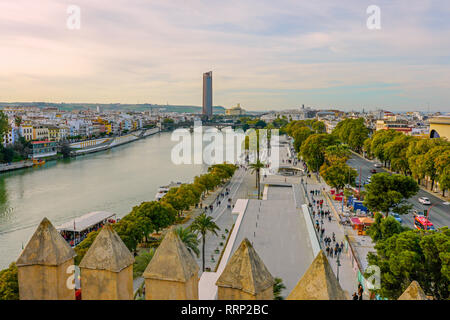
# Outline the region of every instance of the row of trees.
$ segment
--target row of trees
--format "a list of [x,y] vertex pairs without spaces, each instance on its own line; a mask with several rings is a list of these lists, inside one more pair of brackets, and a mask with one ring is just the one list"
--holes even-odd
[[420,184],[422,180],[428,177],[431,181],[431,185],[426,184],[432,191],[437,180],[444,195],[446,189],[450,189],[450,142],[441,138],[423,138],[408,136],[394,130],[381,130],[374,133],[373,137],[365,139],[363,148],[369,158],[376,157],[386,167],[396,172],[412,176]]
[[[358,144],[353,144],[353,149],[358,150],[361,146],[362,137],[367,136],[368,132],[362,128],[365,123],[360,119],[345,119],[338,124],[332,134],[322,133],[315,133],[302,122],[291,122],[286,126],[286,130],[294,139],[294,146],[299,146],[299,154],[307,164],[311,171],[319,171],[327,184],[338,190],[342,189],[347,185],[355,186],[355,179],[358,175],[357,171],[346,164],[351,154],[349,145],[342,142],[349,141],[359,134],[351,129],[355,127],[363,133],[358,139]],[[400,214],[407,214],[412,206],[406,203],[406,199],[417,193],[419,189],[417,183],[410,176],[392,175],[381,173],[373,176],[370,184],[366,185],[366,191],[362,194],[365,206],[374,212],[383,212],[387,217],[391,210]],[[374,135],[374,145],[378,148],[381,143],[377,137],[384,136],[392,132],[381,131]],[[394,134],[406,137],[402,134],[394,131]]]
[[[234,174],[236,167],[231,164],[216,164],[208,168],[208,173],[195,177],[193,184],[184,184],[178,187],[171,188],[167,194],[159,201],[144,202],[139,205],[134,207],[129,213],[113,226],[116,231],[130,251],[135,251],[139,243],[143,243],[148,242],[150,236],[153,232],[157,232],[175,223],[183,210],[187,210],[192,206],[198,204],[201,200],[203,192],[207,193],[212,190],[225,180],[230,178]],[[95,231],[90,233],[87,238],[77,245],[75,249],[77,253],[76,264],[80,262],[94,240],[99,231]]]
[[342,189],[346,185],[354,185],[357,174],[356,170],[347,165],[346,162],[350,156],[349,146],[341,141],[337,134],[331,134],[325,133],[325,126],[323,122],[315,120],[303,120],[299,121],[291,121],[284,129],[294,140],[294,148],[306,163],[308,167],[312,171],[320,172],[321,175],[329,185],[338,190]]
[[367,230],[375,244],[376,253],[369,253],[367,257],[369,264],[379,266],[381,273],[380,288],[373,291],[383,297],[391,299],[397,299],[403,293],[413,280],[417,281],[427,295],[431,295],[437,299],[449,299],[450,277],[450,230],[446,227],[442,228],[437,231],[430,232],[414,230],[404,227],[392,217],[383,218],[381,214],[376,214],[375,223]]

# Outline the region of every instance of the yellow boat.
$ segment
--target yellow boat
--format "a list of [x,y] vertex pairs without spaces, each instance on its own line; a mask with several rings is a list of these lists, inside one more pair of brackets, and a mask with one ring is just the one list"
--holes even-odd
[[45,164],[45,160],[39,159],[41,160],[35,159],[33,159],[33,165],[38,166],[44,165]]

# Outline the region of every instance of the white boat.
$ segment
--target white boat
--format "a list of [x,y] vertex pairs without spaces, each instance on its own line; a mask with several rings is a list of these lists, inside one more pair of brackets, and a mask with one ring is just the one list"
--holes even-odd
[[75,246],[85,239],[90,232],[97,230],[103,226],[106,222],[112,223],[116,222],[115,215],[114,213],[103,211],[95,211],[76,218],[57,227],[56,228],[57,230],[69,244],[73,247]]
[[175,182],[177,183],[172,182],[172,183],[166,186],[160,186],[155,196],[155,200],[158,201],[172,188],[174,187],[178,187],[183,183],[179,182]]

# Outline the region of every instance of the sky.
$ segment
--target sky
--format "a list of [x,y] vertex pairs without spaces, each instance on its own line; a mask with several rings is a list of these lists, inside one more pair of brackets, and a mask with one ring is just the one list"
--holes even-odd
[[[113,0],[0,0],[0,102],[45,101],[49,102],[140,103],[191,105],[202,105],[202,73],[213,70],[213,104],[228,108],[240,103],[246,110],[276,110],[296,108],[302,105],[320,108],[336,108],[351,110],[386,108],[394,110],[450,111],[450,0],[348,0],[342,1],[276,0]],[[372,30],[367,27],[367,7],[374,4],[380,8],[380,29]],[[66,11],[71,4],[80,7],[80,29],[69,29],[66,22],[73,22],[74,14]]]

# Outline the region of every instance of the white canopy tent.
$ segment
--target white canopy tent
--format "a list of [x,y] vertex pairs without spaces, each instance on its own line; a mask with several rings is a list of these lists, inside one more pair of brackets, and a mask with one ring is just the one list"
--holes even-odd
[[115,216],[115,214],[110,212],[102,211],[95,211],[74,219],[61,225],[55,228],[59,231],[80,232],[89,228],[103,221],[111,218]]

